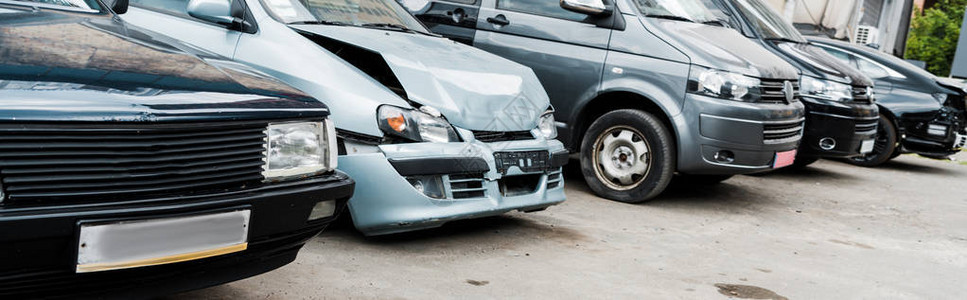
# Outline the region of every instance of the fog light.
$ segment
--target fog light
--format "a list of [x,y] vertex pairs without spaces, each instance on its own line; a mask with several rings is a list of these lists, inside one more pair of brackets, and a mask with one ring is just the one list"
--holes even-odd
[[714,159],[719,162],[724,163],[731,163],[735,160],[734,154],[733,152],[726,150],[720,150],[722,151],[718,151],[714,156]]
[[441,176],[411,176],[407,177],[407,181],[412,185],[414,189],[430,198],[439,199],[444,199],[446,197]]
[[941,125],[932,124],[928,125],[927,133],[930,135],[941,136],[946,136],[947,134],[947,128],[949,127],[942,125]]
[[820,139],[819,143],[819,147],[824,150],[831,150],[835,148],[837,143],[835,139],[827,137],[825,138]]
[[336,208],[336,204],[335,200],[327,200],[325,201],[321,201],[315,204],[311,211],[307,221],[311,221],[319,219],[334,216]]

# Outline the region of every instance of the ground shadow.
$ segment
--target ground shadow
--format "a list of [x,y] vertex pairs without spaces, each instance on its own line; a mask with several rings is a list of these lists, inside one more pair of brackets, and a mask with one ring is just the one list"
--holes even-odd
[[392,245],[412,243],[431,243],[437,241],[450,241],[456,239],[474,240],[486,235],[492,235],[510,232],[522,234],[521,230],[535,237],[551,238],[568,236],[574,238],[581,238],[581,234],[568,229],[547,224],[540,223],[527,219],[513,216],[513,212],[504,215],[471,219],[457,220],[446,223],[441,227],[415,231],[368,237],[356,230],[347,214],[343,216],[319,236],[339,238],[372,245]]
[[[902,160],[894,159],[873,168],[876,169],[880,169],[902,171],[916,173],[922,173],[942,175],[950,175],[959,174],[961,173],[950,169],[929,165],[932,160],[943,163],[950,163],[938,160],[934,160],[929,158],[917,157],[911,157],[913,160]],[[848,163],[840,161],[836,161],[839,163],[848,165]]]
[[856,180],[861,178],[852,175],[833,171],[823,167],[823,164],[814,164],[804,167],[788,167],[768,172],[749,174],[745,176],[764,178],[789,179],[800,179],[823,180],[834,180],[838,181],[847,180]]
[[[718,210],[724,205],[734,205],[736,209],[750,208],[756,210],[758,206],[766,206],[775,201],[772,196],[759,193],[753,189],[738,185],[730,184],[728,180],[717,184],[708,184],[691,182],[675,177],[668,188],[660,195],[654,199],[643,203],[628,205],[646,205],[650,206],[680,209],[709,209]],[[572,159],[569,164],[564,167],[564,173],[569,194],[573,192],[594,194],[587,185],[583,176],[579,161]],[[611,201],[606,199],[600,198],[601,201]]]

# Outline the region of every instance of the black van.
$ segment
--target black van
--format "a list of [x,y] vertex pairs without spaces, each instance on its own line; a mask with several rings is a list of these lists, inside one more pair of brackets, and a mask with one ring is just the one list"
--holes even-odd
[[790,24],[786,22],[765,4],[759,0],[702,0],[719,9],[717,13],[733,27],[749,38],[757,41],[772,52],[782,57],[801,71],[800,90],[807,113],[805,132],[795,166],[805,166],[821,158],[852,158],[864,156],[874,151],[875,141],[879,118],[878,108],[874,101],[873,81],[857,70],[839,61],[822,49],[812,45]]
[[67,297],[143,298],[215,285],[264,273],[292,262],[302,246],[335,218],[353,192],[354,181],[335,169],[336,141],[327,106],[278,81],[243,66],[201,53],[188,54],[186,46],[121,23],[103,3],[95,1],[0,1],[0,167],[0,299]]

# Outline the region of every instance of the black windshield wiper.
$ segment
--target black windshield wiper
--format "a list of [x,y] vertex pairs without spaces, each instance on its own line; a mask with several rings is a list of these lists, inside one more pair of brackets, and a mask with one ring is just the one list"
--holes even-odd
[[413,32],[415,31],[411,29],[402,25],[390,23],[365,23],[358,26],[366,27],[369,27],[389,29],[393,29],[406,32]]
[[323,25],[327,25],[344,26],[351,25],[351,24],[343,22],[334,21],[316,20],[314,21],[298,21],[286,23],[288,25],[317,25],[315,24]]
[[718,26],[727,28],[731,28],[730,24],[726,21],[721,19],[713,19],[715,20],[711,20],[703,21],[702,24],[714,26]]
[[773,41],[781,41],[794,43],[798,44],[802,44],[803,43],[802,41],[789,38],[781,37],[771,37],[767,38],[764,38],[764,40]]
[[366,23],[358,26],[364,27],[368,27],[384,29],[389,29],[403,32],[412,33],[418,33],[424,35],[435,37],[441,37],[443,36],[432,33],[419,30],[415,30],[402,25],[390,23]]
[[652,14],[649,14],[645,16],[655,18],[672,20],[690,22],[695,23],[695,21],[691,19],[685,17],[673,15]]

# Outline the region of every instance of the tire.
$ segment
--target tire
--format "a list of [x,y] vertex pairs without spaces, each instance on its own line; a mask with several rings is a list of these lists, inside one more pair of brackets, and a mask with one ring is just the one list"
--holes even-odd
[[816,162],[821,158],[818,157],[797,157],[793,163],[789,168],[794,169],[801,169],[806,167]]
[[873,152],[863,156],[848,159],[849,163],[859,166],[868,167],[875,167],[888,161],[896,157],[893,153],[898,153],[898,135],[895,124],[885,116],[881,114],[879,118],[877,133]]
[[623,109],[606,113],[594,121],[585,133],[582,143],[581,158],[581,167],[583,175],[590,188],[599,196],[613,200],[628,203],[639,203],[647,201],[658,195],[667,188],[674,174],[675,146],[669,132],[657,118],[647,112],[628,109]]
[[674,178],[679,182],[684,184],[695,185],[706,185],[704,186],[716,185],[724,181],[734,177],[734,175],[678,175]]

